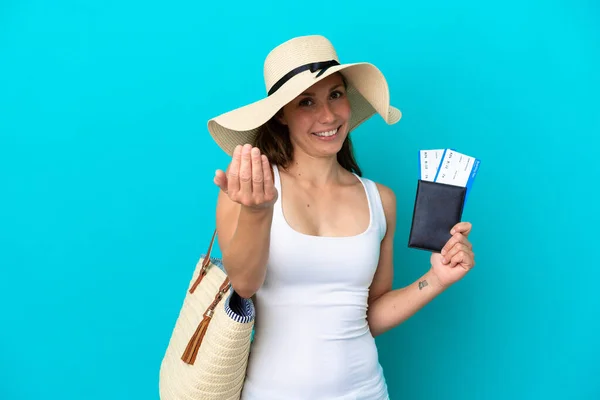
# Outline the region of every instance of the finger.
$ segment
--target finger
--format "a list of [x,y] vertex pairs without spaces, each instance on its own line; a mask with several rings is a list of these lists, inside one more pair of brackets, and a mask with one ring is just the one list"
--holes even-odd
[[451,233],[452,235],[456,233],[462,233],[463,235],[468,237],[470,233],[472,228],[472,224],[468,222],[459,222],[452,228]]
[[263,183],[265,195],[268,199],[272,200],[274,198],[275,194],[274,180],[269,161],[266,155],[261,156],[262,163],[263,177],[264,181]]
[[228,190],[227,177],[224,171],[218,169],[215,173],[214,182],[220,189],[226,193],[227,193]]
[[252,146],[248,144],[245,144],[242,150],[240,171],[239,174],[240,189],[242,193],[248,196],[252,194],[252,176],[251,153],[250,155]]
[[240,188],[239,183],[239,173],[241,162],[241,154],[242,146],[238,145],[233,152],[232,161],[228,169],[228,193],[233,194],[238,192]]
[[469,252],[470,250],[466,245],[461,243],[457,243],[443,256],[442,261],[445,264],[449,263],[455,255],[462,251],[463,252]]
[[450,268],[454,268],[455,266],[459,266],[466,270],[469,270],[471,266],[470,257],[469,257],[467,252],[463,251],[459,251],[458,253],[454,255],[450,261]]
[[258,148],[254,147],[251,151],[252,173],[252,189],[255,195],[259,194],[262,195],[264,194],[264,190],[263,186],[264,178],[262,165],[261,154]]
[[471,249],[472,248],[472,244],[468,239],[467,237],[460,233],[456,233],[455,236],[457,243],[461,243],[467,246],[467,248]]
[[446,255],[446,253],[458,243],[462,243],[465,244],[468,248],[472,248],[472,244],[470,242],[463,234],[459,233],[455,233],[447,242],[442,249],[441,252],[442,255]]

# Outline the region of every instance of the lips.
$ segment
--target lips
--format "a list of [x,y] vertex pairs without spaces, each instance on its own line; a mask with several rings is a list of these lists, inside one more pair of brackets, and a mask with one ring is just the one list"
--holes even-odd
[[329,131],[313,132],[312,134],[318,137],[325,138],[329,138],[335,136],[338,132],[341,126],[339,127]]

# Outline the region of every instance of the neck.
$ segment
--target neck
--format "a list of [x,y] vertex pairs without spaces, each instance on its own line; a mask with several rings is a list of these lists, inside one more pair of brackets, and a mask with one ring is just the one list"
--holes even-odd
[[286,169],[287,173],[291,175],[296,179],[307,183],[313,186],[323,186],[340,180],[343,171],[335,156],[319,158],[308,155],[300,151],[296,151],[293,160]]

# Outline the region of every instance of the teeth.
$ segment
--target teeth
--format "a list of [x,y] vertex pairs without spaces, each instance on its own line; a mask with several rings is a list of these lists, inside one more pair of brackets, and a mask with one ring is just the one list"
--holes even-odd
[[325,132],[323,132],[315,133],[316,136],[325,137],[327,137],[335,135],[337,133],[337,129],[329,131]]

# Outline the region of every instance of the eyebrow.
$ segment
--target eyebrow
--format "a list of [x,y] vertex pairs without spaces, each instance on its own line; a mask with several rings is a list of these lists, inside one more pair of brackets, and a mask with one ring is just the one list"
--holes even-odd
[[[337,84],[333,86],[328,90],[331,91],[335,89],[344,86],[341,84]],[[305,96],[314,96],[315,94],[311,92],[304,92],[300,95]]]

